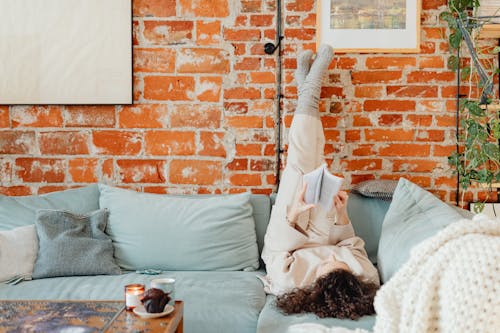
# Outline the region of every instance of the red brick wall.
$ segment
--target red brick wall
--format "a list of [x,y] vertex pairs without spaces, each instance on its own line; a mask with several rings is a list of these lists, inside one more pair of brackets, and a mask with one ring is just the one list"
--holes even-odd
[[[274,103],[275,89],[276,57],[263,54],[263,43],[275,40],[275,0],[134,0],[134,106],[0,106],[0,192],[12,195],[39,193],[96,182],[104,182],[151,192],[192,193],[211,193],[247,191],[270,193],[275,187],[275,131],[273,121],[276,112]],[[423,0],[421,54],[348,54],[336,56],[324,89],[321,107],[327,139],[326,155],[336,172],[344,174],[348,184],[374,178],[396,178],[404,176],[426,188],[431,188],[444,199],[453,200],[455,183],[445,157],[454,149],[455,75],[445,68],[448,53],[444,25],[437,17],[445,6],[446,0]],[[296,87],[293,78],[297,52],[315,45],[315,0],[286,0],[284,4],[284,109],[288,126],[296,100]]]

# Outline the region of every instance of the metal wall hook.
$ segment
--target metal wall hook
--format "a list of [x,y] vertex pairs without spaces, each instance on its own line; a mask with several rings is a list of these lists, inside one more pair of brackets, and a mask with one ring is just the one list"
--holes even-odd
[[267,43],[264,45],[264,49],[265,53],[269,55],[273,54],[276,50],[277,49],[280,47],[281,41],[284,37],[285,36],[279,36],[278,42],[276,45],[273,43]]

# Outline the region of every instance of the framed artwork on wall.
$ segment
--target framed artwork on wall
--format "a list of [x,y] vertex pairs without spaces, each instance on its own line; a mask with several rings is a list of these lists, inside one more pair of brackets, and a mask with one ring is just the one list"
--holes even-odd
[[131,0],[0,0],[0,12],[2,16],[0,23],[0,104],[132,104],[132,15]]
[[418,53],[420,49],[420,23],[421,1],[417,0],[318,0],[317,21],[317,41],[318,45],[323,43],[331,45],[336,52],[363,53],[374,53],[378,52],[389,53]]

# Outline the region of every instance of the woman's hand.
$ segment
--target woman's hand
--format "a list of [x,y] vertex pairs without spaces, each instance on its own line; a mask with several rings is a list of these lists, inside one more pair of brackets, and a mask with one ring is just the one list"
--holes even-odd
[[345,225],[350,223],[350,222],[347,211],[348,194],[344,191],[339,191],[337,195],[337,196],[334,197],[334,205],[337,213],[336,224],[341,225]]
[[315,205],[313,204],[306,204],[304,200],[305,193],[307,188],[307,184],[304,182],[302,189],[298,192],[290,209],[287,216],[288,222],[290,225],[294,226],[296,223],[300,214],[311,209],[315,207]]

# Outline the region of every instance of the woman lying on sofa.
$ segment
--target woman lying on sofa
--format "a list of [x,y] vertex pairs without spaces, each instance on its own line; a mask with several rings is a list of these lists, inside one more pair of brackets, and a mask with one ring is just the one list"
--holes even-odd
[[303,175],[325,164],[324,151],[325,139],[318,109],[322,80],[334,55],[330,46],[321,46],[314,61],[312,51],[306,51],[299,56],[296,75],[299,91],[298,103],[289,133],[289,141],[287,161],[265,238],[265,242],[262,257],[267,267],[267,275],[264,279],[267,292],[278,295],[277,306],[287,314],[305,312],[313,312],[320,317],[357,318],[363,315],[373,313],[373,299],[379,284],[378,272],[368,258],[364,246],[364,241],[355,235],[347,213],[348,194],[341,190],[333,201],[331,210],[327,212],[320,207],[303,202],[306,186],[303,180]]

